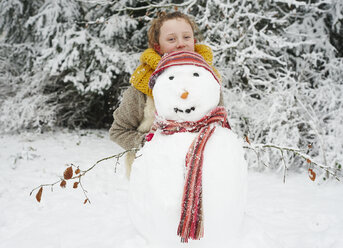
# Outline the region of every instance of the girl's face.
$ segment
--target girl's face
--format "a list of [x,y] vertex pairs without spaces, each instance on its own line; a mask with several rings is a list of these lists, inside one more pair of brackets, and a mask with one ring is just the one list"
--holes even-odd
[[162,25],[160,29],[159,44],[156,44],[154,48],[161,55],[175,51],[190,51],[194,52],[194,45],[195,41],[193,31],[191,25],[185,20],[181,18],[176,18],[178,19],[173,19],[165,21]]

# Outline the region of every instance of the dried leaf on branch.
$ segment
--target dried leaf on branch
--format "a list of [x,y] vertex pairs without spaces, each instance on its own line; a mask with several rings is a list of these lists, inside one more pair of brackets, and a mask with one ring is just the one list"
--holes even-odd
[[43,187],[51,187],[51,190],[57,184],[58,184],[63,188],[67,187],[66,186],[66,180],[69,180],[78,179],[78,182],[74,182],[73,184],[73,188],[75,189],[79,187],[81,188],[86,198],[83,204],[90,203],[90,201],[87,195],[87,191],[84,188],[81,182],[81,180],[87,173],[93,169],[99,164],[104,161],[111,159],[116,159],[116,165],[119,164],[119,159],[129,152],[136,152],[140,149],[134,148],[133,149],[127,150],[118,154],[113,155],[99,160],[85,171],[81,171],[78,167],[75,171],[76,176],[74,176],[73,169],[73,165],[74,167],[76,166],[72,164],[64,171],[63,176],[63,178],[61,178],[57,181],[53,183],[47,184],[42,184],[39,186],[33,189],[30,193],[31,196],[34,191],[39,190],[36,196],[37,201],[40,202],[43,189]]
[[72,166],[68,167],[64,172],[64,179],[67,180],[71,179],[73,176],[73,170]]
[[312,181],[315,181],[316,177],[316,173],[312,170],[314,169],[309,169],[308,172],[309,172],[309,176]]
[[73,187],[75,190],[78,186],[79,182],[74,182]]
[[64,180],[62,180],[60,184],[60,187],[65,188],[66,186],[66,181]]
[[[278,145],[272,144],[249,144],[249,146],[245,146],[243,147],[252,150],[257,154],[259,154],[259,151],[263,150],[266,148],[279,150],[281,153],[281,158],[284,162],[284,152],[290,152],[299,157],[303,159],[313,167],[320,169],[326,172],[326,174],[330,175],[337,180],[340,181],[340,180],[335,171],[333,171],[331,167],[326,166],[314,161],[310,156],[304,153],[305,152],[298,148],[287,147],[283,147]],[[309,174],[312,181],[314,181],[316,177],[316,173],[312,170],[314,169],[309,169]],[[285,162],[284,163],[284,180],[286,174],[287,168]]]
[[43,190],[43,186],[42,188],[41,186],[37,194],[36,195],[36,199],[39,203],[41,200]]

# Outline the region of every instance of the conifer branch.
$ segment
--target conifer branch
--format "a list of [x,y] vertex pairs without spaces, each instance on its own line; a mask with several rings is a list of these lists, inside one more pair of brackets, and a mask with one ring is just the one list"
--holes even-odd
[[165,3],[159,4],[153,4],[145,6],[137,7],[126,7],[122,9],[116,10],[119,11],[124,11],[128,10],[133,11],[137,11],[146,9],[159,8],[179,7],[184,7],[191,4],[196,2],[196,0],[189,0],[189,1],[179,4],[172,3],[168,4],[163,4]]
[[[189,1],[182,3],[178,4],[174,3],[167,4],[169,3],[163,3],[163,2],[159,4],[150,4],[145,6],[135,7],[126,7],[121,9],[115,10],[119,12],[130,10],[131,11],[136,11],[148,9],[157,8],[179,7],[183,7],[191,4],[196,2],[196,0],[189,0]],[[97,0],[77,0],[80,2],[93,4],[106,5],[112,5],[116,3],[115,1]]]
[[[166,8],[172,7],[176,8],[180,7],[191,6],[195,4],[197,0],[188,0],[190,1],[179,4],[172,3],[168,4],[161,3],[159,4],[150,4],[146,6],[134,7],[127,7],[115,10],[118,12],[131,11],[137,11],[149,9]],[[100,17],[94,21],[76,21],[77,24],[81,25],[85,25],[86,29],[89,25],[98,24],[104,24],[102,23],[108,24],[109,22],[109,18],[105,19],[104,17]],[[88,3],[104,5],[110,5],[116,3],[114,2],[103,1],[89,0],[79,0],[77,1]]]

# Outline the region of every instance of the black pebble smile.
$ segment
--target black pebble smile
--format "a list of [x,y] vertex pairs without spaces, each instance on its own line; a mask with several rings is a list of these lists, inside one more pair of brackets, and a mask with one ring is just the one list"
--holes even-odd
[[188,109],[184,110],[178,109],[180,108],[175,107],[174,109],[175,113],[182,112],[180,113],[186,112],[187,114],[190,113],[190,112],[195,110],[195,107],[192,107]]

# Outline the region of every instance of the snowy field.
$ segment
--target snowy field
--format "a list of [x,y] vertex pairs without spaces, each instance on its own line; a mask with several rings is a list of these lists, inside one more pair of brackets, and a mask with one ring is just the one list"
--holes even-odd
[[[56,182],[70,162],[86,170],[99,159],[122,152],[120,148],[110,141],[106,131],[83,131],[63,131],[43,134],[29,133],[17,135],[0,135],[0,248],[67,248],[71,247],[96,248],[114,247],[118,248],[135,247],[146,247],[145,242],[135,230],[130,222],[127,211],[127,193],[128,183],[124,175],[123,162],[115,168],[115,160],[109,160],[100,164],[83,178],[83,185],[87,191],[91,204],[83,204],[85,197],[81,189],[74,189],[69,181],[65,190],[56,185],[51,193],[50,188],[44,188],[41,203],[37,202],[34,196],[29,196],[30,191],[41,184]],[[248,203],[244,225],[240,238],[235,247],[260,248],[339,248],[343,247],[343,182],[332,181],[326,182],[312,182],[306,174],[289,174],[284,185],[281,175],[253,172],[249,171]]]

